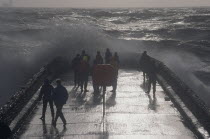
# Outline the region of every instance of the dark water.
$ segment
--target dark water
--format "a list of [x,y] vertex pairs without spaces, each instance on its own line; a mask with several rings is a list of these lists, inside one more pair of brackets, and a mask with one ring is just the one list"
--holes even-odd
[[39,69],[41,65],[46,64],[49,60],[58,55],[63,55],[70,59],[77,53],[81,52],[81,49],[85,49],[93,56],[97,50],[103,51],[108,47],[114,51],[119,51],[123,63],[136,60],[142,51],[147,50],[149,54],[163,61],[173,70],[194,90],[210,105],[208,101],[210,97],[210,55],[210,8],[187,8],[135,9],[41,9],[35,9],[29,8],[22,9],[10,8],[12,9],[0,8],[0,67],[0,89],[2,90],[0,94],[1,104],[3,104],[19,87],[23,85],[31,75]]

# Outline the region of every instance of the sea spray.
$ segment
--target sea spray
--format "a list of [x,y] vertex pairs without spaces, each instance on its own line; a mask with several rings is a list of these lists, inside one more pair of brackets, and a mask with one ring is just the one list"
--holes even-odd
[[184,81],[191,87],[194,87],[195,91],[204,99],[209,95],[209,84],[194,74],[198,71],[203,74],[203,71],[208,74],[209,48],[209,29],[210,31],[209,18],[210,12],[209,8],[169,8],[157,9],[153,8],[149,9],[70,9],[65,9],[25,8],[14,8],[0,9],[0,66],[1,64],[0,73],[2,78],[0,80],[0,87],[2,90],[0,96],[5,102],[7,96],[15,92],[20,86],[24,85],[25,81],[35,73],[39,68],[47,63],[56,56],[60,55],[65,57],[70,60],[77,53],[81,53],[81,49],[85,49],[91,56],[92,61],[98,49],[104,55],[105,48],[110,48],[112,52],[117,51],[120,57],[121,65],[138,65],[138,61],[141,53],[145,50],[152,56],[163,61]]

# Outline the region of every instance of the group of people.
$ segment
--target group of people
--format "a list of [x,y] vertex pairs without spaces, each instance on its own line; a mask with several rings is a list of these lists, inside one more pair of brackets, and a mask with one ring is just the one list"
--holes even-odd
[[[46,79],[43,84],[40,91],[39,98],[40,101],[43,100],[43,104],[42,115],[40,118],[45,124],[45,115],[48,103],[49,103],[51,111],[52,120],[52,124],[55,126],[58,119],[60,117],[64,125],[65,128],[66,124],[66,120],[62,112],[62,109],[64,105],[68,99],[68,94],[67,89],[63,86],[61,81],[60,79],[56,80],[56,82],[57,86],[55,88],[51,85],[49,80],[47,79]],[[80,85],[82,91],[84,90],[85,92],[89,91],[87,89],[88,77],[91,72],[91,67],[89,63],[90,59],[90,56],[83,50],[81,54],[77,54],[75,58],[72,61],[72,65],[74,72],[74,85],[79,87]],[[117,53],[115,52],[113,56],[109,49],[107,49],[105,55],[105,64],[110,64],[118,70],[119,66],[119,58]],[[103,57],[102,57],[100,52],[98,51],[94,60],[93,63],[92,67],[99,64],[104,64],[104,62]],[[114,84],[113,82],[113,92],[115,92],[117,87],[117,82],[116,80]],[[57,110],[55,116],[54,112],[54,104],[55,104]]]
[[[77,54],[75,58],[72,61],[72,67],[74,71],[74,85],[80,87],[81,89],[81,93],[83,90],[88,93],[87,87],[88,81],[88,77],[92,71],[92,70],[96,65],[101,64],[109,64],[114,67],[117,71],[117,75],[118,75],[119,63],[120,63],[118,55],[116,51],[113,56],[109,49],[106,49],[105,55],[104,59],[99,51],[98,50],[93,63],[91,67],[89,63],[90,61],[90,56],[83,50],[81,54]],[[66,120],[62,112],[63,105],[65,104],[68,98],[68,93],[66,88],[62,85],[61,80],[56,80],[57,85],[55,88],[51,85],[49,80],[46,79],[43,84],[40,91],[39,100],[43,99],[43,107],[41,120],[45,121],[45,115],[48,102],[49,103],[51,111],[52,119],[52,123],[55,127],[58,119],[60,117],[63,122],[64,126],[66,125]],[[140,67],[143,73],[144,79],[144,86],[145,84],[146,77],[148,80],[148,89],[145,93],[149,93],[151,89],[152,84],[153,86],[153,94],[155,97],[156,87],[156,69],[154,63],[150,57],[148,56],[146,51],[145,50],[141,57],[140,62]],[[116,79],[113,84],[113,88],[112,92],[116,93],[117,83],[117,76]],[[99,86],[93,86],[94,90],[94,92],[99,90]],[[56,110],[56,115],[54,117],[54,110],[53,105],[55,104],[57,111]],[[106,89],[106,86],[103,86],[103,90],[105,93]]]
[[[49,103],[51,111],[52,119],[52,123],[55,127],[58,119],[60,117],[64,125],[65,128],[66,124],[66,120],[62,112],[63,105],[67,103],[66,102],[68,98],[68,94],[67,90],[62,84],[60,79],[56,80],[56,82],[57,86],[55,88],[51,85],[49,80],[47,78],[44,82],[44,83],[41,88],[39,96],[39,100],[43,100],[43,104],[42,115],[40,119],[45,123],[45,115],[48,102]],[[56,110],[56,114],[54,117],[54,104],[55,104],[57,111]]]
[[156,71],[157,73],[155,65],[151,58],[147,55],[147,51],[144,51],[141,57],[140,62],[140,69],[141,69],[143,73],[144,86],[145,88],[145,82],[147,77],[148,81],[148,91],[147,89],[146,93],[150,93],[152,84],[153,86],[153,94],[155,97],[156,87],[156,82],[157,80],[156,75]]
[[[92,73],[93,69],[93,67],[99,64],[111,64],[118,72],[119,64],[119,57],[116,51],[113,56],[111,52],[108,48],[106,50],[104,60],[103,58],[100,52],[101,51],[97,51],[97,53],[95,59],[94,58],[93,63],[91,67],[90,60],[90,56],[87,54],[86,53],[84,49],[81,54],[77,54],[75,58],[72,61],[72,67],[74,71],[74,85],[79,87],[79,85],[81,89],[81,93],[84,89],[84,92],[88,92],[87,88],[88,78],[91,73]],[[115,92],[117,87],[117,80],[114,84],[113,82],[113,92]],[[93,85],[94,91],[96,91],[99,89]],[[106,87],[104,86],[103,85],[103,90],[106,91]]]

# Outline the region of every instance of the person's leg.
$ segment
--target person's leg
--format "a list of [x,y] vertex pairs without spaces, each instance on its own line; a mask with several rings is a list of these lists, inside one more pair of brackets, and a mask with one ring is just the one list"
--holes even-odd
[[154,79],[153,82],[153,95],[155,95],[156,89],[156,79]]
[[81,73],[79,72],[77,73],[78,81],[78,87],[81,86]]
[[42,115],[40,119],[45,120],[45,115],[47,107],[47,105],[48,101],[44,99],[43,100],[43,104]]
[[81,75],[80,82],[81,91],[83,91],[84,82],[84,78],[83,75]]
[[150,93],[151,87],[152,81],[151,83],[151,78],[149,77],[148,85],[148,89],[147,93]]
[[59,116],[60,111],[59,113],[60,109],[60,106],[58,105],[56,105],[56,114],[53,124],[55,127]]
[[143,84],[145,88],[146,76],[145,72],[144,71],[143,74]]
[[63,104],[61,107],[60,105],[59,115],[65,127],[66,123],[66,120],[62,112]]
[[107,91],[106,90],[106,86],[103,86],[103,92]]
[[53,104],[53,100],[50,100],[49,103],[51,111],[52,121],[54,120],[54,111]]
[[86,74],[84,78],[84,90],[87,91],[89,90],[87,90],[88,78],[88,74]]
[[117,86],[117,77],[116,77],[114,82],[113,85],[113,92],[116,92]]
[[77,75],[75,74],[77,74],[75,70],[74,71],[74,86],[78,85],[77,84]]

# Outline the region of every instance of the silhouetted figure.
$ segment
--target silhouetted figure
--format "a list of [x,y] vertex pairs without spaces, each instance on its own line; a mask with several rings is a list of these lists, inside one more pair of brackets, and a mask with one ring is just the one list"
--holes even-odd
[[[103,64],[103,58],[98,50],[97,53],[95,60],[94,58],[93,67],[93,69],[96,65],[100,64]],[[99,86],[97,86],[93,84],[94,92],[97,93],[99,92]],[[105,85],[104,87],[103,85],[103,91],[107,90],[106,89]]]
[[6,139],[10,138],[12,134],[11,130],[7,124],[1,121],[0,122],[0,139]]
[[140,66],[140,70],[141,69],[143,73],[143,78],[144,84],[145,86],[146,76],[147,71],[148,72],[149,58],[147,54],[147,51],[144,51],[139,62]]
[[81,56],[80,57],[80,61],[83,60],[84,57],[86,56],[87,58],[88,63],[90,60],[90,56],[87,54],[86,54],[85,50],[82,50]]
[[117,87],[117,83],[118,73],[120,62],[119,57],[117,53],[118,52],[115,52],[113,57],[110,59],[110,63],[114,68],[115,69],[117,74],[116,75],[115,79],[113,83],[113,88],[112,92],[114,92],[115,94]]
[[68,99],[68,93],[66,88],[61,84],[61,80],[59,78],[57,81],[56,79],[57,86],[54,90],[53,98],[55,105],[57,109],[55,119],[53,125],[56,126],[56,124],[58,117],[60,117],[64,125],[65,128],[66,124],[66,120],[62,112],[63,105],[67,103],[66,102]]
[[151,87],[152,84],[153,86],[153,94],[155,97],[156,87],[156,80],[157,82],[156,74],[157,70],[156,72],[155,62],[154,64],[153,61],[150,60],[148,67],[148,72],[147,70],[148,74],[147,72],[149,80],[148,81],[148,89],[147,93],[150,93]]
[[48,79],[47,78],[44,82],[44,83],[41,88],[39,96],[39,100],[43,99],[43,103],[42,116],[39,118],[44,121],[45,121],[45,115],[47,107],[48,102],[49,103],[51,111],[52,121],[54,120],[54,114],[53,101],[52,97],[54,89],[52,85],[50,85],[50,83]]
[[80,79],[81,84],[80,82],[81,91],[82,93],[83,89],[84,87],[84,91],[87,92],[88,91],[87,88],[88,79],[89,73],[90,68],[88,58],[89,60],[88,56],[84,56],[80,63],[79,69]]
[[111,56],[112,58],[112,54],[109,49],[110,48],[107,48],[105,54],[105,64],[109,64],[110,62]]
[[74,71],[74,86],[79,86],[79,68],[80,62],[81,58],[80,60],[80,56],[78,53],[76,56],[72,61],[72,67]]
[[97,51],[97,53],[96,57],[94,61],[96,65],[99,64],[103,64],[103,59],[99,51]]

